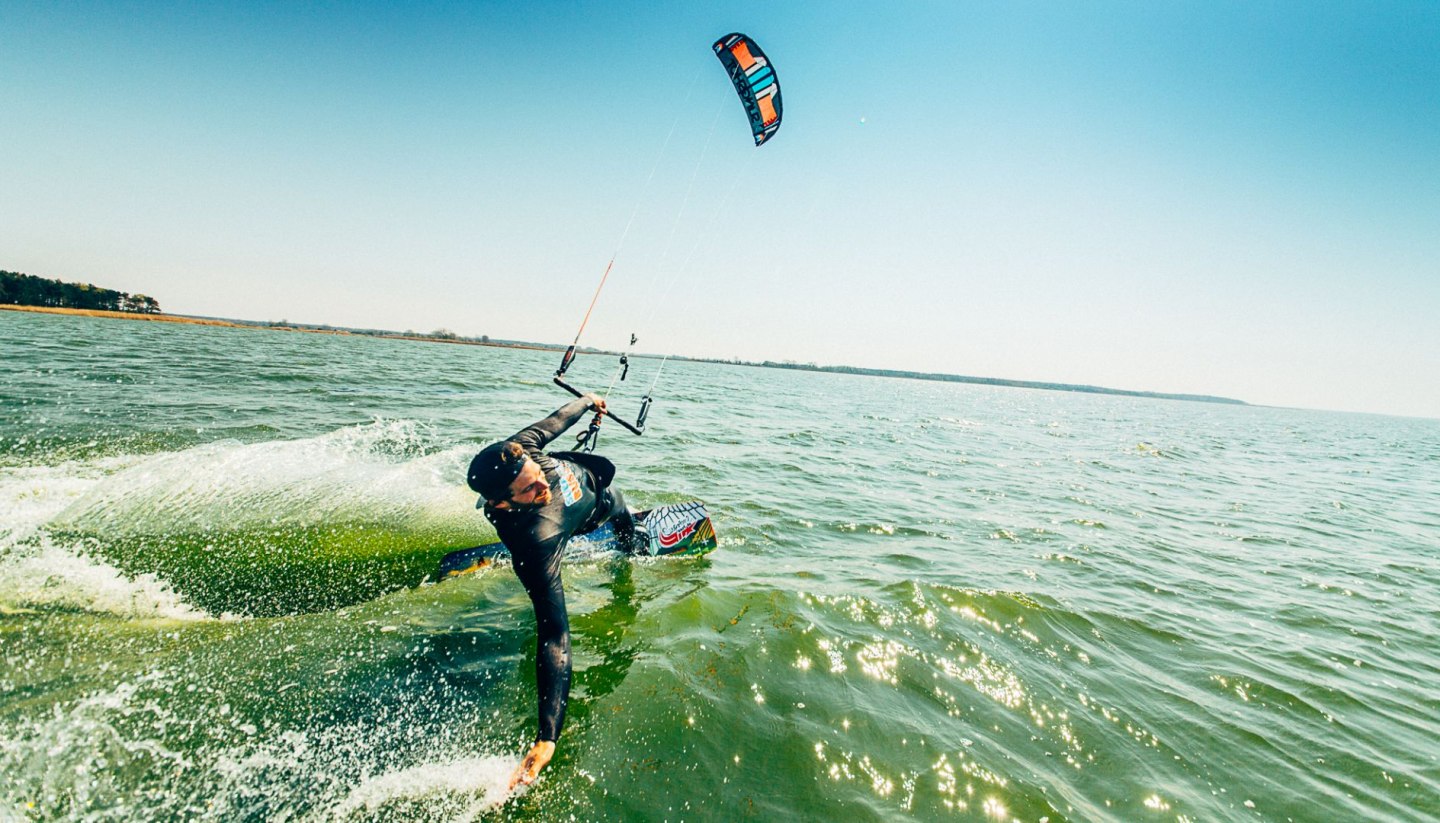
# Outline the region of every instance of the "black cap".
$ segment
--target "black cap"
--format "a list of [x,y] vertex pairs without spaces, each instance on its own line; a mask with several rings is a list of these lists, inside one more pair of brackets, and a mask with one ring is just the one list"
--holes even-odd
[[506,461],[502,459],[509,441],[503,441],[486,446],[471,461],[467,474],[467,482],[470,488],[486,500],[500,501],[508,498],[511,484],[523,468],[525,460]]

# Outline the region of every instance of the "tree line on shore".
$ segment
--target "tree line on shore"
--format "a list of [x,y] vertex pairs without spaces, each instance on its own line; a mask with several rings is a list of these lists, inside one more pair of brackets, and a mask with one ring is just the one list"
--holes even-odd
[[72,283],[15,272],[0,271],[0,304],[157,314],[161,312],[158,302],[150,296],[129,293],[85,283]]

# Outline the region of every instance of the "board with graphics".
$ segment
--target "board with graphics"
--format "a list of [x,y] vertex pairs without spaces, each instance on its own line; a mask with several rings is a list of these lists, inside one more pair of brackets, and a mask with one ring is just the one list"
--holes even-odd
[[[684,503],[661,506],[635,514],[637,528],[648,536],[648,548],[636,554],[655,556],[664,555],[704,555],[717,546],[716,532],[703,502],[689,501]],[[497,559],[508,558],[509,552],[503,543],[498,541],[448,553],[440,562],[439,575],[441,579],[470,573],[487,567]],[[571,539],[566,552],[619,550],[612,524],[607,523],[594,531]]]

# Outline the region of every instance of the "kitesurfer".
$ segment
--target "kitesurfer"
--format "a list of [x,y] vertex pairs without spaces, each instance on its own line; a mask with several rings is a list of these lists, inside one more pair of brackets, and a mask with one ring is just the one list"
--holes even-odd
[[536,619],[537,649],[538,734],[535,742],[511,777],[509,787],[532,783],[552,757],[563,725],[571,678],[569,627],[559,564],[568,540],[611,521],[622,550],[631,552],[637,543],[635,524],[619,490],[611,486],[616,467],[607,458],[578,452],[543,453],[544,447],[591,411],[604,414],[605,401],[591,393],[573,401],[507,439],[484,448],[472,459],[467,476],[468,486],[482,497],[477,503],[510,552],[514,571],[532,600]]

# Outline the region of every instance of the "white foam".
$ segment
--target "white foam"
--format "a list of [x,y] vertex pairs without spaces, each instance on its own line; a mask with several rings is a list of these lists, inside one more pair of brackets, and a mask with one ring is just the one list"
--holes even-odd
[[57,545],[43,537],[34,545],[13,548],[0,555],[0,604],[7,604],[12,608],[64,608],[112,614],[129,618],[158,618],[182,620],[209,619],[207,612],[189,604],[164,581],[151,573],[128,577],[115,567],[90,556],[82,550]]
[[[157,671],[140,674],[110,690],[88,694],[71,703],[53,705],[53,710],[5,727],[5,734],[0,735],[0,771],[12,785],[0,784],[0,798],[47,800],[67,806],[69,819],[127,818],[137,816],[130,793],[120,779],[127,772],[178,773],[193,766],[193,759],[171,749],[161,740],[162,735],[135,737],[127,732],[132,720],[144,718],[146,728],[164,728],[175,720],[173,713],[159,701],[140,697],[166,686],[170,675]],[[111,815],[94,815],[95,810],[114,810]]]
[[463,486],[465,446],[427,454],[428,434],[414,421],[379,420],[311,438],[246,444],[227,440],[175,452],[71,461],[52,466],[0,467],[0,608],[10,612],[49,607],[70,608],[137,618],[203,619],[207,613],[185,602],[162,578],[149,574],[130,577],[96,555],[82,536],[57,540],[53,530],[97,537],[159,535],[220,529],[310,526],[349,520],[380,520],[399,529],[415,523],[433,527],[452,517],[464,528],[473,522],[472,499]]
[[[219,752],[203,766],[212,776],[207,785],[219,820],[254,814],[253,798],[269,795],[276,808],[293,808],[300,794],[309,808],[302,816],[307,821],[349,821],[359,819],[409,819],[445,821],[470,821],[503,804],[511,795],[507,781],[520,761],[515,757],[456,755],[453,743],[424,736],[417,740],[413,720],[402,712],[388,723],[287,731],[268,741],[251,741]],[[401,766],[393,755],[398,751],[412,752]]]
[[86,531],[129,535],[277,526],[307,527],[345,521],[381,520],[398,528],[421,522],[431,526],[447,516],[466,515],[463,473],[465,447],[425,455],[426,437],[415,423],[408,421],[378,421],[306,439],[245,444],[233,441],[211,443],[138,461],[88,489],[55,517],[55,525]]
[[425,763],[365,778],[341,802],[320,815],[321,819],[346,820],[360,812],[373,813],[395,804],[421,804],[425,810],[425,819],[451,821],[455,823],[474,820],[481,815],[502,805],[511,795],[508,786],[509,778],[519,763],[517,759],[494,756],[481,756],[436,763]]
[[86,463],[70,461],[56,466],[28,466],[0,469],[0,548],[16,543],[34,534],[36,530],[86,494],[108,474],[124,468],[128,461],[114,458]]
[[[449,744],[425,745],[409,766],[386,769],[381,763],[413,739],[408,721],[308,730],[291,728],[268,740],[255,737],[260,730],[223,721],[231,709],[218,694],[208,704],[190,705],[179,713],[167,696],[185,685],[173,672],[158,669],[136,674],[112,688],[90,692],[29,718],[0,723],[0,821],[7,801],[43,800],[60,806],[48,810],[69,819],[179,819],[193,816],[198,790],[206,805],[206,817],[226,820],[263,814],[265,819],[295,819],[290,810],[307,805],[302,820],[343,821],[372,818],[470,822],[503,805],[512,794],[506,787],[519,758],[492,756],[455,756]],[[166,738],[193,732],[196,717],[204,718],[211,731],[179,752]],[[230,746],[208,746],[203,739],[229,737]],[[142,775],[143,793],[130,782]],[[237,739],[230,727],[247,735]]]
[[111,565],[90,556],[82,543],[59,545],[42,531],[45,525],[111,475],[136,462],[137,458],[110,458],[89,462],[69,462],[55,466],[12,467],[0,471],[0,608],[13,612],[39,607],[58,607],[117,614],[134,618],[206,619],[208,614],[187,604],[163,581],[150,574],[130,579]]

